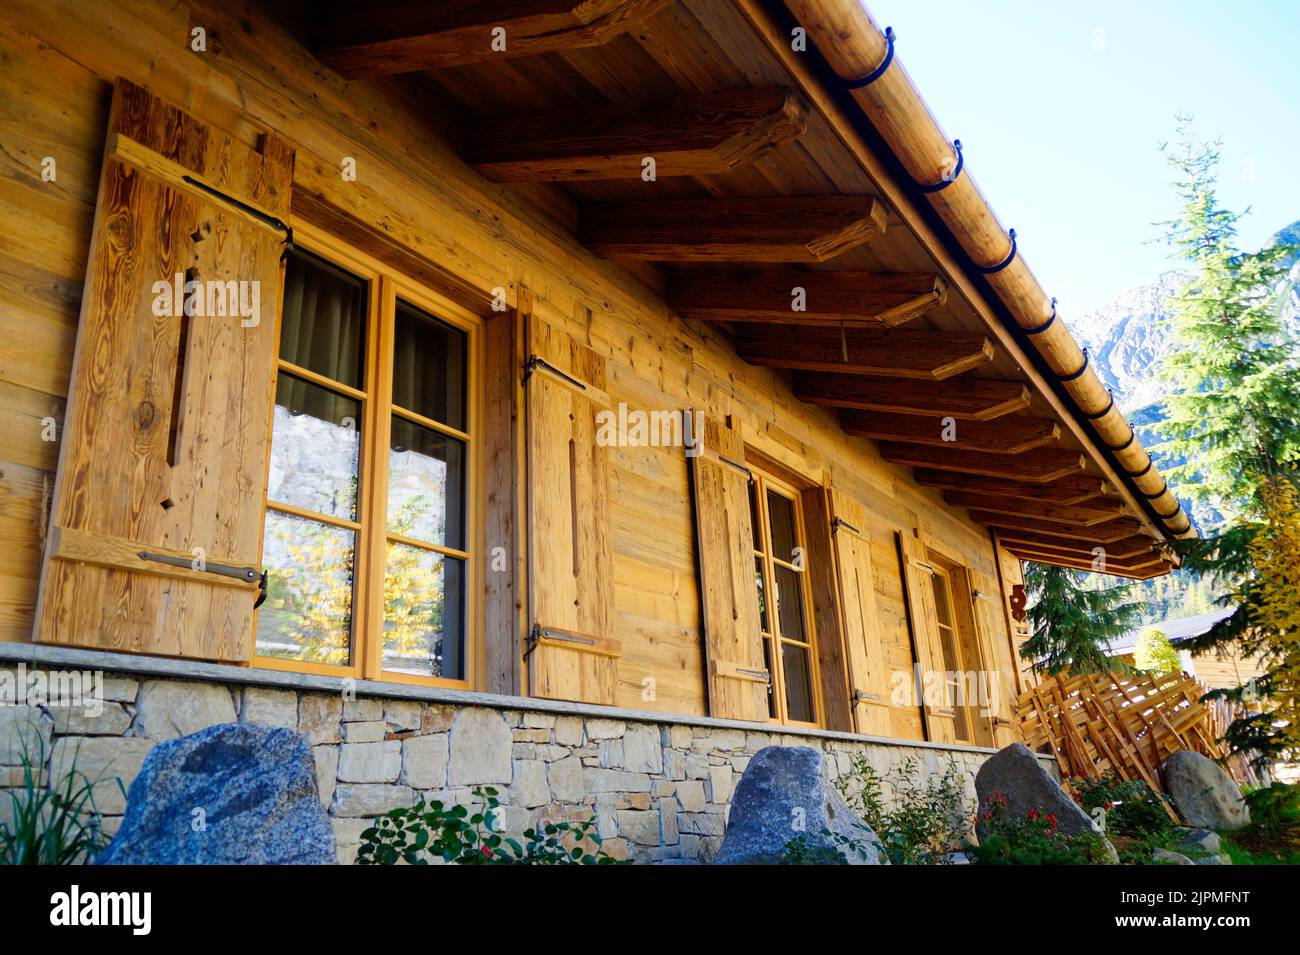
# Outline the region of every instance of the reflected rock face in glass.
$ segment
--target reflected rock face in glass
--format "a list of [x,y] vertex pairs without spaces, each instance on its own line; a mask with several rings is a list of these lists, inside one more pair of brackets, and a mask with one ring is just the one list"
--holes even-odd
[[352,531],[268,509],[264,537],[263,562],[268,574],[268,597],[258,612],[256,652],[263,656],[342,666],[351,663],[355,536]]
[[271,500],[345,520],[357,520],[358,480],[361,441],[360,429],[361,403],[351,398],[337,394],[281,371],[277,384],[267,497]]
[[462,646],[464,594],[464,568],[461,560],[400,543],[389,543],[387,555],[384,588],[383,668],[388,671],[454,679],[464,678]]
[[394,416],[389,457],[387,516],[389,532],[459,550],[464,547],[463,514],[463,487],[465,448],[462,441]]

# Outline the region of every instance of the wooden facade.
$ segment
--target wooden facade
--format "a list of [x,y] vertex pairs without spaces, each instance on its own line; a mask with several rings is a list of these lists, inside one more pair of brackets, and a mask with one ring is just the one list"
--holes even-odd
[[[853,62],[815,44],[838,4],[645,0],[431,5],[360,13],[345,6],[12,0],[0,15],[4,149],[0,151],[0,420],[4,420],[0,637],[760,721],[778,719],[879,736],[998,746],[1016,738],[1012,701],[1023,687],[1010,601],[1025,558],[1146,578],[1169,568],[1152,545],[1180,532],[1118,414],[1077,396],[1056,363],[1082,356],[1057,322],[1047,353],[1004,315],[1031,297],[1029,271],[987,275],[958,251],[978,190],[948,216],[904,178],[912,160],[835,86],[833,72]],[[278,659],[253,644],[266,515],[270,508],[353,536],[348,644],[341,655]],[[277,373],[326,388],[362,408],[355,510],[334,517],[266,494]],[[365,377],[352,386],[276,355],[288,245],[364,281]],[[384,555],[400,544],[463,589],[464,659],[442,673],[409,673],[391,662]],[[461,538],[384,530],[385,431],[400,420],[464,449]],[[413,307],[467,336],[464,418],[421,413],[393,397],[395,309]],[[150,316],[154,283],[176,275],[261,282],[264,322]],[[991,674],[1002,683],[992,706],[956,705],[913,692],[921,673]],[[683,426],[680,440],[602,440],[600,425],[637,412]],[[794,17],[808,26],[808,52],[791,48]]]

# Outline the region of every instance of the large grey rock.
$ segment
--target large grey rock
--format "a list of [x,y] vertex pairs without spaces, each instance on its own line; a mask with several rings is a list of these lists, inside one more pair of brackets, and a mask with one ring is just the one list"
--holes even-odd
[[1152,860],[1153,864],[1176,865],[1194,865],[1195,863],[1185,855],[1178,852],[1162,848],[1158,848],[1153,851]]
[[314,760],[304,737],[291,729],[245,724],[218,725],[185,737],[160,743],[151,750],[129,790],[125,818],[113,842],[97,860],[101,864],[332,864],[335,860],[333,831],[318,799]]
[[[840,853],[851,864],[888,864],[876,834],[862,821],[855,816],[825,777],[822,752],[806,747],[768,747],[759,751],[750,761],[735,790],[723,843],[713,862],[717,864],[774,864],[782,861],[788,843],[802,835],[806,849],[818,854],[829,849]],[[828,831],[861,845],[861,850],[839,845],[824,833]]]
[[1238,787],[1228,774],[1208,757],[1190,750],[1181,750],[1171,755],[1161,768],[1161,778],[1165,791],[1183,820],[1190,825],[1210,829],[1227,830],[1240,828],[1250,823],[1249,810]]
[[[1006,801],[1007,814],[1014,819],[1024,819],[1031,809],[1037,809],[1041,815],[1055,815],[1059,830],[1071,836],[1084,832],[1099,834],[1097,826],[1043,766],[1030,749],[1021,743],[1013,743],[989,758],[977,772],[975,784],[981,812],[995,794],[1000,794]],[[976,827],[977,835],[982,839],[988,826],[979,820]]]

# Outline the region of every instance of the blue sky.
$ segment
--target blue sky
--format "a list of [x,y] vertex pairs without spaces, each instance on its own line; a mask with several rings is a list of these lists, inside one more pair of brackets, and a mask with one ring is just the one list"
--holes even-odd
[[1022,251],[1048,293],[1059,297],[1065,317],[1091,311],[1130,287],[1150,281],[1170,263],[1155,223],[1177,210],[1159,143],[1172,137],[1176,114],[1190,114],[1200,135],[1223,140],[1219,199],[1231,209],[1253,208],[1241,231],[1242,244],[1253,248],[1300,215],[1300,4],[1292,0],[1141,0],[1068,3],[1057,0],[865,0],[878,24],[896,29],[898,55],[949,136],[961,139],[972,171],[1003,223],[1017,230]]

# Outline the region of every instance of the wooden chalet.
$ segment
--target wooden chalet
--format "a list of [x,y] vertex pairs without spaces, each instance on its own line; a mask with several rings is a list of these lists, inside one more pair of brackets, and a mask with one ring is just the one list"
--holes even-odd
[[[1157,544],[1192,532],[1189,521],[1026,262],[1052,235],[1014,237],[981,194],[962,148],[937,125],[901,64],[907,47],[926,38],[887,34],[856,0],[450,0],[440,3],[165,3],[160,0],[8,0],[0,11],[0,414],[7,438],[0,450],[0,640],[404,687],[471,692],[956,745],[997,746],[1014,740],[1020,630],[1013,614],[1023,559],[1144,579],[1170,570]],[[952,685],[979,673],[1001,684],[992,707],[910,692],[930,672]]]

